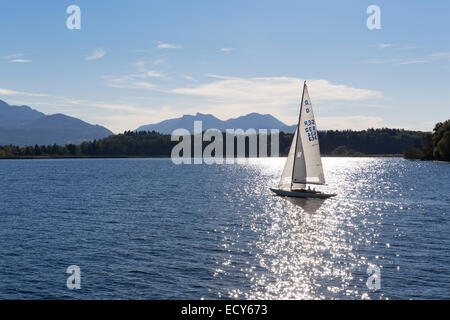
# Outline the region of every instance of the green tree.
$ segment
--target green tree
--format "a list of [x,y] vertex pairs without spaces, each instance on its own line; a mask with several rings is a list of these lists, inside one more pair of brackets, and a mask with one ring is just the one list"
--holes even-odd
[[450,131],[446,131],[443,136],[439,141],[434,149],[433,153],[436,160],[449,161],[450,161]]

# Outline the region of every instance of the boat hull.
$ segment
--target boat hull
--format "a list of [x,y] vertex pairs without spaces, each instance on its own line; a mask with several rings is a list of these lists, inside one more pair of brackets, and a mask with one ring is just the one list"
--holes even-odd
[[271,191],[280,196],[294,197],[301,198],[320,198],[324,199],[325,198],[329,198],[335,196],[336,194],[315,193],[309,192],[293,191],[285,190],[270,188]]

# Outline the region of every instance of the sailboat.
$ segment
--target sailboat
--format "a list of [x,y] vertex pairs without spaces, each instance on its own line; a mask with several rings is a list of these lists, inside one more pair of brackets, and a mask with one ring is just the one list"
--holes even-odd
[[306,198],[329,198],[337,194],[326,194],[311,188],[310,186],[306,189],[307,184],[308,185],[325,185],[325,179],[322,164],[318,136],[318,132],[306,83],[305,80],[303,88],[298,124],[295,131],[286,162],[277,188],[270,188],[271,191],[278,195],[283,196]]

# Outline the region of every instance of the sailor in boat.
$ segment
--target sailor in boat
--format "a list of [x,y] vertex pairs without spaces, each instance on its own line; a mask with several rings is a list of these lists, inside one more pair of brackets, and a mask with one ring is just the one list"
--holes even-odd
[[303,192],[316,194],[321,192],[318,191],[317,192],[315,188],[311,189],[311,188],[309,185],[307,189],[302,188],[298,189],[292,189],[292,191]]

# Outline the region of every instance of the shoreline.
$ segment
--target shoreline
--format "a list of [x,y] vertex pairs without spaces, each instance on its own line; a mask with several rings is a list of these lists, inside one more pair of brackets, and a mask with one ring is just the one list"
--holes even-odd
[[[141,156],[133,155],[115,155],[93,156],[72,156],[62,155],[60,156],[29,156],[7,157],[0,157],[0,160],[19,160],[24,159],[24,160],[57,159],[113,159],[130,158],[145,159],[143,158],[152,159],[170,159],[170,156],[160,155],[162,156],[151,156],[145,155]],[[396,158],[404,156],[401,154],[367,154],[363,155],[322,155],[322,158],[343,158],[347,157],[352,158],[360,158],[369,157],[373,158],[382,157],[394,157]],[[286,156],[278,156],[281,158],[286,158]]]

